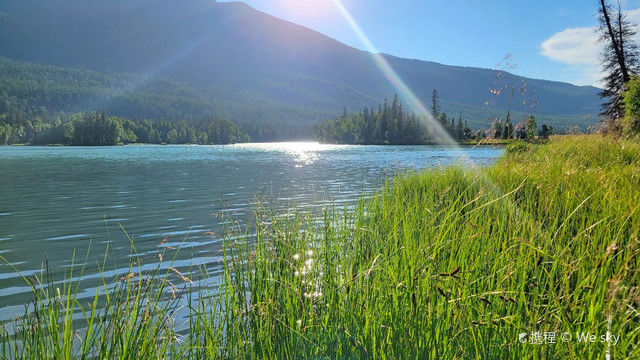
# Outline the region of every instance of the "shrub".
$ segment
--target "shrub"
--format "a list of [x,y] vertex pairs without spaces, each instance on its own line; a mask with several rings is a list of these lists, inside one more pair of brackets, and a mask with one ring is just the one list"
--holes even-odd
[[622,128],[625,135],[633,137],[640,134],[640,77],[636,76],[627,84],[627,89],[623,94],[623,99],[625,110],[625,115],[622,121]]
[[507,154],[516,153],[520,153],[527,152],[531,147],[529,144],[523,141],[517,141],[511,144],[510,144],[506,147],[505,151]]

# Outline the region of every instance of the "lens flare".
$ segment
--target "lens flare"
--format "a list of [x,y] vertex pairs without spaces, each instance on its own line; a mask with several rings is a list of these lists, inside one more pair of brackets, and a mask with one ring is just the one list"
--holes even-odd
[[360,27],[344,5],[341,0],[332,0],[335,6],[364,45],[367,51],[371,53],[373,60],[384,75],[396,89],[399,96],[413,112],[417,114],[426,127],[430,129],[436,136],[436,138],[440,138],[443,145],[457,145],[457,143],[426,108],[410,88],[406,84],[388,62],[380,53]]
[[475,170],[479,170],[479,180],[486,186],[491,189],[501,197],[498,199],[505,199],[508,205],[518,211],[518,206],[513,203],[497,184],[490,179],[478,164],[473,161],[460,147],[458,143],[442,126],[435,118],[388,62],[380,53],[352,16],[341,0],[332,0],[336,7],[371,55],[375,63],[384,75],[396,89],[399,96],[413,112],[419,115],[419,119],[430,132],[435,135],[435,140],[439,139],[440,144],[450,146],[454,148],[458,156],[464,163],[468,167]]

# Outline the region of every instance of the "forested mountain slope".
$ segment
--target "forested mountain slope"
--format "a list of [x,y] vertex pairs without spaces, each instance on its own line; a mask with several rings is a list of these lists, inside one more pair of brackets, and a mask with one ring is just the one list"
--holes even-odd
[[[309,29],[270,16],[241,3],[221,3],[205,0],[3,0],[0,7],[0,56],[24,62],[51,65],[57,68],[21,69],[32,72],[32,85],[18,83],[24,79],[4,67],[34,66],[3,61],[0,94],[21,94],[34,99],[34,91],[50,91],[54,96],[41,102],[65,110],[101,107],[120,115],[133,117],[188,118],[204,113],[213,116],[225,116],[237,121],[311,123],[336,114],[344,107],[353,110],[376,104],[383,98],[393,96],[394,90],[372,60],[369,53],[352,48]],[[440,92],[443,110],[451,112],[463,111],[473,126],[488,125],[489,117],[503,115],[508,107],[518,114],[535,113],[544,119],[556,119],[556,126],[586,125],[594,122],[599,106],[598,89],[556,82],[527,79],[493,70],[450,66],[424,61],[385,56],[418,97],[427,100],[434,88]],[[70,97],[62,88],[76,87],[78,93]],[[50,99],[68,95],[68,101],[59,103]],[[39,80],[51,86],[45,89],[34,86]],[[500,95],[490,94],[491,89],[505,89]],[[511,90],[516,90],[513,99],[509,101]]]

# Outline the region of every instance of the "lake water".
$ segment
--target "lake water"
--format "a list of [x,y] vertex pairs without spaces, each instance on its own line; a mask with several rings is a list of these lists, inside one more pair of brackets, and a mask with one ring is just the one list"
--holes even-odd
[[172,267],[186,272],[191,265],[205,265],[214,272],[220,267],[222,219],[211,214],[225,213],[239,219],[249,215],[258,199],[268,207],[313,209],[330,203],[348,205],[362,196],[377,190],[384,179],[403,171],[454,163],[464,157],[480,164],[488,164],[503,153],[501,149],[486,147],[456,149],[452,148],[423,146],[339,146],[310,143],[274,143],[215,146],[43,147],[0,147],[0,253],[12,266],[0,261],[0,321],[20,315],[31,298],[30,289],[12,267],[27,275],[40,274],[45,258],[56,282],[68,278],[73,263],[86,266],[82,276],[78,276],[79,267],[73,272],[74,279],[83,279],[81,296],[92,297],[99,279],[97,264],[102,262],[108,245],[109,251],[105,275],[108,279],[129,274],[130,237],[142,262],[149,268],[171,266],[168,258],[160,261],[159,254],[181,248]]

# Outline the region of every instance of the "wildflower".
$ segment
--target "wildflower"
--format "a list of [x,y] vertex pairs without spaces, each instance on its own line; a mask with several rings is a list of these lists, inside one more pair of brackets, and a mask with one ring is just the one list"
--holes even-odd
[[298,319],[297,322],[298,327],[301,327],[302,324],[302,320],[300,319]]
[[300,255],[296,253],[296,254],[293,255],[293,259],[297,261],[298,259],[299,261]]
[[313,250],[309,250],[308,249],[307,254],[309,257],[313,256]]
[[308,259],[305,263],[306,266],[308,267],[312,267],[314,262],[313,259]]

